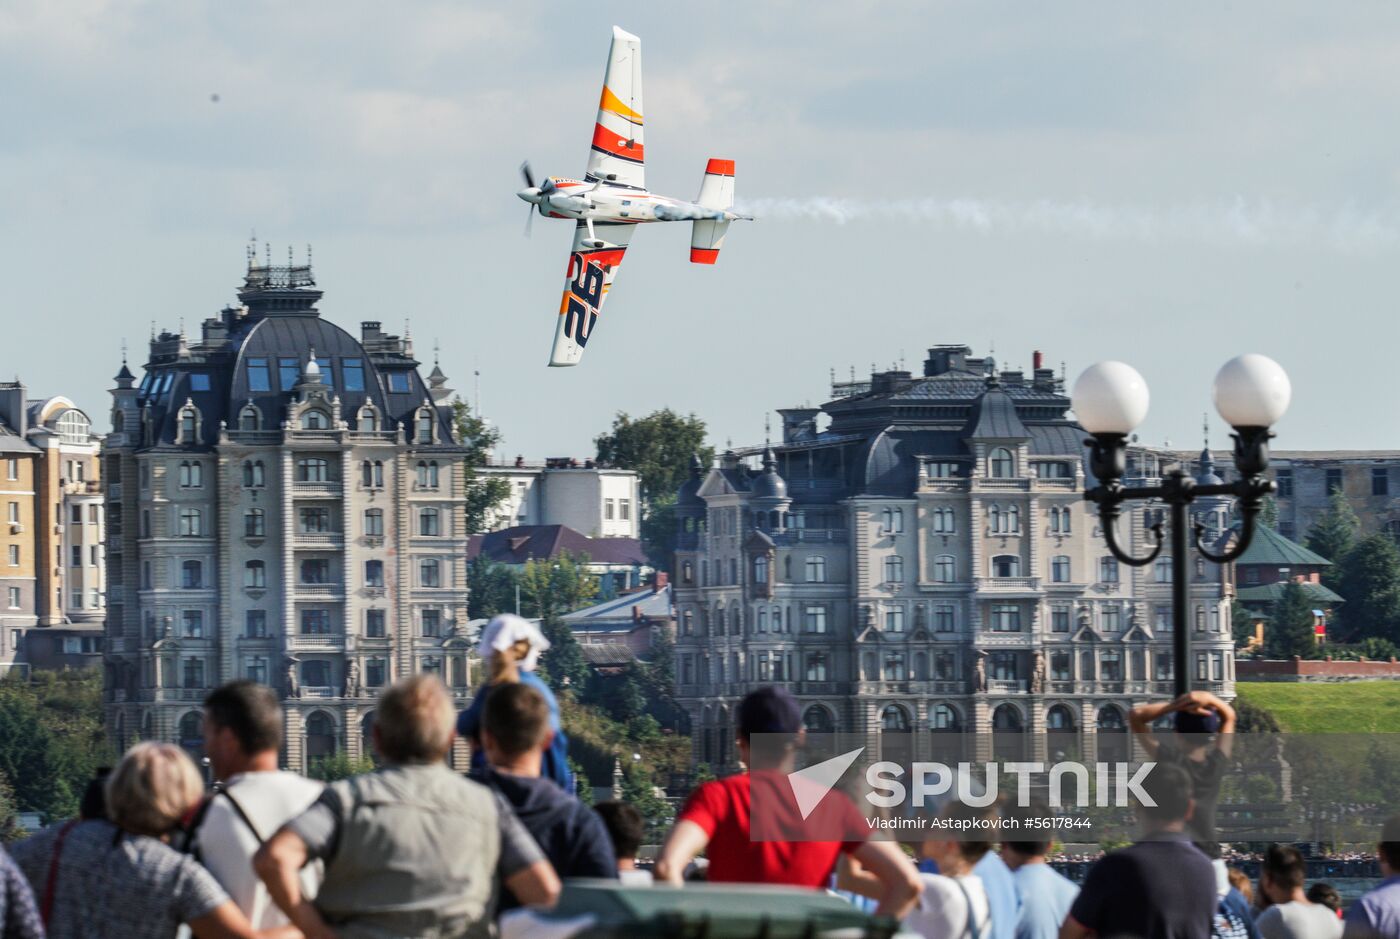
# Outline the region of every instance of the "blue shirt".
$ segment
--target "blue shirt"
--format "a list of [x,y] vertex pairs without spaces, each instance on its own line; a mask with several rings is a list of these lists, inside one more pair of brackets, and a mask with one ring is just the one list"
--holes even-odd
[[1027,863],[1015,870],[1013,876],[1020,900],[1021,906],[1014,934],[1016,939],[1057,939],[1060,929],[1079,890],[1078,886],[1045,863]]
[[973,867],[973,874],[980,878],[988,898],[992,919],[992,927],[988,939],[1015,939],[1021,901],[1014,876],[1000,856],[994,852],[989,852]]
[[[575,794],[575,781],[567,761],[568,742],[560,724],[558,702],[550,688],[534,673],[521,670],[519,674],[519,683],[534,688],[543,696],[548,706],[553,737],[550,747],[544,754],[541,776],[551,780],[567,794]],[[486,698],[492,686],[482,685],[470,705],[458,716],[457,733],[472,743],[471,770],[475,773],[484,773],[487,767],[484,749],[480,746],[479,732]]]
[[1357,900],[1347,909],[1343,939],[1400,939],[1400,875],[1393,875]]

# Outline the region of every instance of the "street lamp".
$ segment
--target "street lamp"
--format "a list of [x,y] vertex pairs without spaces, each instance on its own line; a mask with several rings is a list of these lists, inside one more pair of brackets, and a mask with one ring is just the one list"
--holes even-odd
[[1180,466],[1168,474],[1160,486],[1125,488],[1127,438],[1146,416],[1150,399],[1146,383],[1137,371],[1123,362],[1107,361],[1090,366],[1077,380],[1072,393],[1073,411],[1090,436],[1090,468],[1099,484],[1084,495],[1096,504],[1104,537],[1111,554],[1123,563],[1137,568],[1152,563],[1165,548],[1161,519],[1149,526],[1156,542],[1148,556],[1139,559],[1119,545],[1116,525],[1124,502],[1131,500],[1160,500],[1170,507],[1171,540],[1174,680],[1177,696],[1189,691],[1189,638],[1187,630],[1188,584],[1186,558],[1188,551],[1188,506],[1198,497],[1231,496],[1238,500],[1242,522],[1237,542],[1222,554],[1212,553],[1202,542],[1204,525],[1195,524],[1191,540],[1199,554],[1220,565],[1237,559],[1249,547],[1264,497],[1275,490],[1274,482],[1266,478],[1270,429],[1285,413],[1292,393],[1287,373],[1274,361],[1259,354],[1245,354],[1228,361],[1216,375],[1212,396],[1218,413],[1234,428],[1234,461],[1240,477],[1231,483],[1199,486]]

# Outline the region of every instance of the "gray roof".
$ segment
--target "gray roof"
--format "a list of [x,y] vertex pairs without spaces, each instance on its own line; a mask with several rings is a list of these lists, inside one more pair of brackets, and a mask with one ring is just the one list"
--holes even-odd
[[1029,433],[1017,414],[1015,403],[999,385],[991,385],[977,400],[965,433],[966,437],[972,439],[988,439],[1019,440],[1029,438]]
[[0,453],[38,453],[38,448],[16,433],[4,420],[0,418]]
[[560,618],[572,626],[593,628],[609,623],[632,623],[635,616],[663,619],[671,616],[671,589],[669,584],[656,590],[650,588],[622,595],[565,615]]

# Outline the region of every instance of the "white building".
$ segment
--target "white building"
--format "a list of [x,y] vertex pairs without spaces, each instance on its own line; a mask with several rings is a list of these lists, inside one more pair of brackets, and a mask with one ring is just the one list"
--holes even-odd
[[639,538],[640,492],[638,474],[631,470],[598,467],[591,460],[582,462],[565,458],[554,458],[541,463],[527,463],[519,459],[511,465],[477,467],[479,476],[502,478],[510,483],[510,497],[488,517],[487,531],[495,531],[511,527],[563,525],[592,538]]

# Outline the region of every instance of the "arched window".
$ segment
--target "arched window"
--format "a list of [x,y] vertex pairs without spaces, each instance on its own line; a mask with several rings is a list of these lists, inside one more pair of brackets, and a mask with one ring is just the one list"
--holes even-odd
[[181,584],[183,589],[199,589],[203,588],[202,563],[198,560],[184,560],[181,567]]
[[951,507],[940,507],[933,510],[931,514],[931,530],[936,533],[945,534],[955,533],[955,513]]
[[991,505],[988,510],[989,530],[992,533],[1001,533],[1003,529],[1002,513],[998,505]]
[[992,573],[994,577],[1020,577],[1020,557],[1015,555],[999,555],[992,558]]
[[250,403],[242,408],[239,414],[238,423],[238,429],[241,431],[256,431],[260,429],[261,423],[261,414],[258,408]]
[[1023,728],[1021,716],[1018,710],[1010,704],[1004,704],[996,709],[993,713],[993,731],[999,733],[1020,733]]
[[1015,460],[1010,450],[1000,447],[992,450],[988,457],[990,477],[1000,479],[1013,478],[1015,474]]
[[1102,762],[1120,762],[1127,759],[1130,748],[1129,736],[1122,711],[1114,706],[1108,705],[1101,708],[1097,714],[1098,738],[1098,759]]
[[834,718],[828,709],[819,705],[810,706],[804,713],[803,720],[805,729],[809,733],[833,733],[835,729]]
[[433,419],[431,410],[424,408],[418,411],[416,423],[416,440],[421,443],[433,443]]
[[1062,705],[1054,705],[1047,713],[1046,725],[1048,731],[1070,732],[1074,731],[1075,727],[1073,715],[1068,708]]
[[930,730],[945,732],[958,732],[960,728],[960,721],[957,713],[951,706],[944,704],[939,704],[930,711]]
[[1126,724],[1121,710],[1112,705],[1106,705],[1099,710],[1097,717],[1097,726],[1100,731],[1122,731],[1126,729]]
[[[318,711],[310,715],[306,722],[306,751],[308,767],[337,753],[337,741],[333,719],[323,712]],[[304,668],[317,664],[328,667],[328,663],[320,663],[306,662]],[[328,687],[330,683],[327,673],[324,683],[317,687]]]
[[898,705],[889,705],[881,713],[881,728],[883,732],[895,732],[902,733],[910,731],[910,723],[907,711]]
[[244,586],[248,588],[266,588],[266,567],[264,562],[259,560],[252,560],[245,563]]
[[198,438],[199,412],[193,405],[187,405],[179,411],[179,442],[186,444],[196,443]]
[[1005,521],[1006,525],[1006,531],[1009,533],[1020,533],[1020,515],[1018,506],[1013,505],[1008,508]]
[[377,410],[367,404],[358,412],[357,425],[357,430],[364,432],[375,432],[379,430],[379,416]]
[[325,430],[330,428],[330,417],[325,411],[314,408],[303,412],[300,425],[302,430]]
[[753,581],[755,585],[762,586],[766,586],[769,581],[769,558],[765,555],[760,555],[753,558]]
[[940,583],[954,583],[956,579],[956,559],[951,555],[940,555],[934,558],[934,581]]
[[419,515],[419,534],[423,536],[441,536],[440,515],[438,508],[420,508]]
[[367,460],[362,462],[361,467],[361,484],[363,488],[372,488],[373,482],[372,462]]
[[265,513],[263,509],[255,508],[247,511],[244,516],[245,524],[245,537],[264,537],[266,533],[265,526]]

